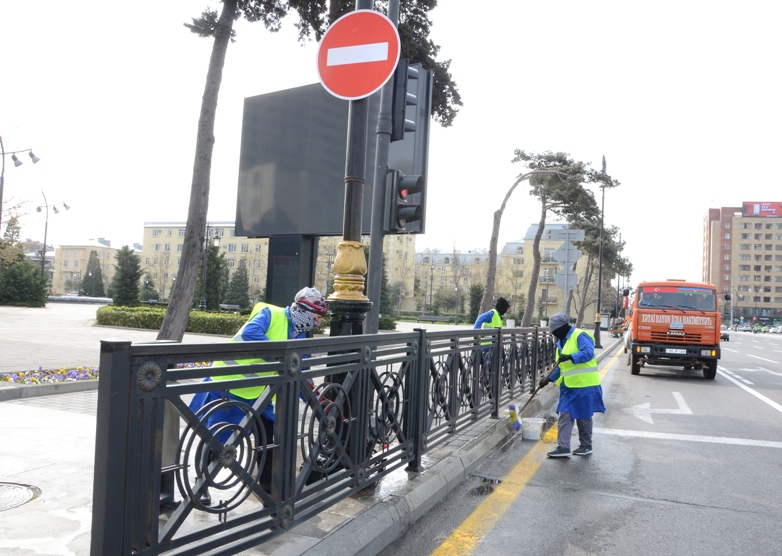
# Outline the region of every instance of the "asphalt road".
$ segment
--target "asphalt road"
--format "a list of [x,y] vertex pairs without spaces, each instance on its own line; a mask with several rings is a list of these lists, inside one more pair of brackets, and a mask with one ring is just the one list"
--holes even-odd
[[705,380],[700,371],[674,371],[660,367],[644,367],[640,376],[631,376],[621,349],[601,365],[607,414],[595,416],[594,454],[557,461],[545,458],[545,453],[554,447],[555,427],[540,442],[515,438],[480,467],[476,473],[409,529],[407,534],[384,550],[383,555],[471,554],[672,554],[705,555],[779,554],[782,543],[782,485],[779,462],[782,455],[782,335],[731,332],[731,342],[723,342],[723,355],[716,380]]

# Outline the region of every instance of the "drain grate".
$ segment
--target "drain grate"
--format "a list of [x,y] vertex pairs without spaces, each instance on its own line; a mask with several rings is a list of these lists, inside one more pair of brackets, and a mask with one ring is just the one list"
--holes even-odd
[[26,485],[10,483],[0,483],[0,511],[7,510],[22,505],[39,496],[42,492],[37,487]]

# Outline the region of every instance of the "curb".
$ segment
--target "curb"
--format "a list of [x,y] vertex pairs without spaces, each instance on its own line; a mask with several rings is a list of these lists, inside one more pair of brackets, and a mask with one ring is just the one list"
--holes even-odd
[[[492,450],[505,443],[514,434],[508,418],[502,418],[489,427],[484,433],[405,484],[401,490],[336,529],[310,549],[303,552],[303,556],[330,556],[334,554],[374,555],[380,552],[405,532],[406,528],[442,500],[488,458]],[[538,395],[525,411],[528,417],[537,416],[543,417],[558,398],[559,390],[552,388]],[[601,351],[597,358],[598,363],[612,354],[623,341],[619,339]]]
[[97,390],[98,388],[99,380],[84,380],[78,381],[32,385],[18,385],[11,383],[7,386],[0,386],[0,402],[25,398],[86,391]]

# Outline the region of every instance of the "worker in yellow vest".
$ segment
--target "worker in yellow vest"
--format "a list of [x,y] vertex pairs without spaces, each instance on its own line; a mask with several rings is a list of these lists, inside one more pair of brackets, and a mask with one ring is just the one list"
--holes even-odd
[[559,415],[558,426],[558,444],[556,449],[548,453],[547,457],[556,458],[571,457],[570,445],[574,420],[578,427],[579,447],[571,452],[575,455],[584,456],[592,453],[592,417],[595,412],[605,413],[598,369],[594,352],[595,342],[591,333],[571,326],[567,314],[560,312],[551,317],[549,325],[550,332],[557,338],[557,356],[559,365],[550,376],[543,379],[540,384],[541,388],[553,381],[560,386],[560,397],[557,409]]
[[[230,342],[267,341],[278,341],[302,338],[310,331],[321,323],[322,318],[328,311],[323,297],[316,288],[305,287],[297,293],[292,304],[284,308],[261,302],[255,305],[248,320],[232,338]],[[205,424],[212,430],[223,426],[226,430],[217,437],[219,441],[225,443],[230,438],[231,427],[224,427],[225,424],[238,425],[246,415],[245,411],[235,405],[230,405],[224,409],[211,413]],[[251,405],[263,393],[264,386],[229,389],[229,398]],[[190,409],[197,412],[208,403],[223,399],[223,393],[220,389],[196,394],[189,405]],[[260,417],[266,432],[267,443],[271,444],[273,440],[275,415],[273,403],[269,403],[264,409]],[[271,454],[266,457],[259,484],[269,492],[271,487],[272,459]],[[217,367],[236,364],[246,364],[261,363],[264,359],[247,359],[234,361],[215,361],[212,366]],[[205,381],[235,380],[243,378],[244,374],[233,374],[209,377]],[[211,504],[209,493],[206,489],[200,496],[200,501],[205,505]],[[257,373],[262,376],[277,373]]]
[[489,328],[489,327],[500,328],[503,326],[502,317],[506,314],[510,307],[510,303],[503,297],[499,297],[494,308],[489,311],[478,316],[474,325],[474,329]]

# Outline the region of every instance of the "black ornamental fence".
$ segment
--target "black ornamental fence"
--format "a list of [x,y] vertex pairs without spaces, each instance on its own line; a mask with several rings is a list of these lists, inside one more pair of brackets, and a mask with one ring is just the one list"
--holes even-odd
[[[292,341],[202,344],[102,342],[93,495],[92,556],[234,554],[275,537],[398,469],[422,471],[422,455],[480,420],[499,417],[500,407],[532,391],[554,360],[554,338],[543,328],[516,328],[402,333],[320,338]],[[259,397],[246,400],[227,395],[228,390],[264,386]],[[219,392],[209,404],[191,409],[189,403],[194,395],[210,391]],[[215,413],[228,410],[239,416],[231,422],[215,420]],[[271,482],[260,480],[267,461],[271,461]],[[273,431],[260,415],[274,414]],[[222,361],[226,364],[212,367],[209,361]]]

